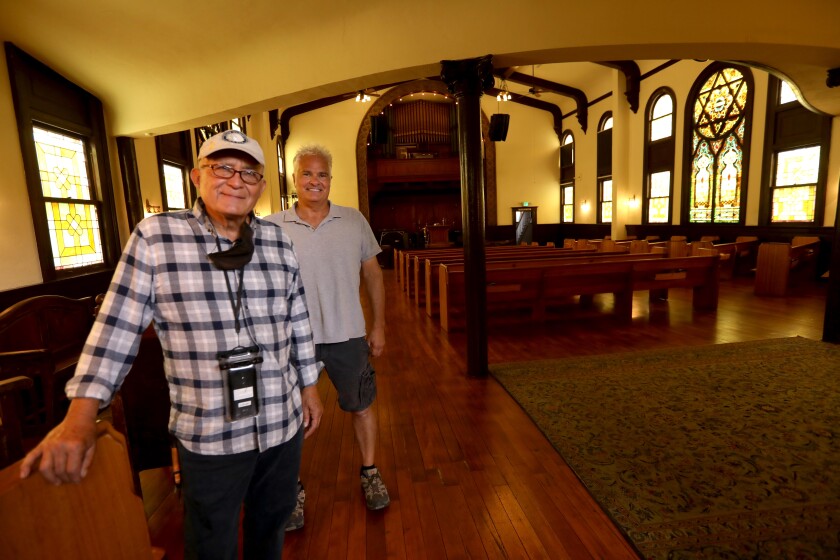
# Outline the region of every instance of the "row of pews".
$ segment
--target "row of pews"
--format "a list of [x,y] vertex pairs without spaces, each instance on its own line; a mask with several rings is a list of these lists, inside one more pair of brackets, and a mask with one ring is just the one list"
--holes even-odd
[[[756,237],[738,237],[735,241],[720,243],[716,236],[689,242],[684,236],[674,236],[666,241],[657,238],[612,240],[565,239],[562,247],[530,245],[518,246],[489,246],[485,248],[487,306],[491,316],[518,316],[534,322],[552,319],[552,312],[576,296],[584,307],[598,294],[611,293],[615,296],[614,313],[623,319],[631,318],[633,291],[649,290],[651,299],[666,298],[669,288],[692,288],[694,309],[713,310],[717,306],[718,281],[755,274],[755,294],[781,296],[787,293],[791,279],[798,270],[815,266],[821,240],[817,237],[794,237],[790,243],[763,243]],[[445,332],[463,327],[467,289],[463,248],[398,250],[395,260],[397,280],[404,294],[433,318],[437,318]]]
[[[519,317],[531,321],[546,321],[558,315],[551,312],[579,296],[581,306],[588,306],[596,294],[611,293],[615,298],[614,312],[623,319],[631,319],[633,292],[644,290],[650,291],[651,298],[666,298],[669,288],[692,288],[695,309],[712,310],[718,306],[718,254],[673,257],[668,252],[669,244],[653,245],[649,240],[647,244],[634,244],[634,252],[630,252],[630,244],[604,242],[560,248],[545,246],[506,246],[485,248],[487,308],[492,317]],[[407,250],[398,252],[396,265],[398,282],[405,294],[430,316],[438,318],[443,331],[455,330],[464,327],[466,291],[463,249],[441,249],[437,250]]]

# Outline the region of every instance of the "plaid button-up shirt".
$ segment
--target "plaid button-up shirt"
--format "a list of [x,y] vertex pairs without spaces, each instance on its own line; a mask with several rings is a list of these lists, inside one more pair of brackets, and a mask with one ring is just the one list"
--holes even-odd
[[[69,397],[92,397],[108,404],[132,365],[143,332],[152,320],[162,346],[171,402],[169,429],[189,451],[207,455],[231,454],[256,449],[263,450],[290,440],[303,423],[300,388],[316,383],[319,371],[299,268],[290,240],[279,226],[252,217],[255,250],[251,262],[244,267],[240,333],[236,333],[233,307],[224,271],[216,269],[206,256],[217,250],[216,239],[202,205],[198,201],[192,210],[158,214],[142,221],[131,235],[72,378],[65,389]],[[259,416],[234,422],[225,421],[224,384],[216,353],[257,343],[264,361],[258,367]],[[228,271],[228,277],[235,301],[240,276],[238,271]],[[222,250],[229,248],[232,242],[219,238]]]

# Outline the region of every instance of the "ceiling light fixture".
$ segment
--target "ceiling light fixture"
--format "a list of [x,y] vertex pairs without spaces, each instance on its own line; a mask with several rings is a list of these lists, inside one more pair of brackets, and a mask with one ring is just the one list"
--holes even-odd
[[364,103],[372,101],[370,95],[365,92],[361,90],[356,94],[355,101]]
[[497,102],[506,102],[511,100],[511,95],[509,92],[506,82],[503,78],[501,81],[501,88],[500,86],[501,91],[497,95]]

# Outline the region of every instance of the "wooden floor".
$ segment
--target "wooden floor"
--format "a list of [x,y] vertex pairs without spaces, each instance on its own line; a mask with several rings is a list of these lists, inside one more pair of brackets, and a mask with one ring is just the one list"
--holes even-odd
[[[305,443],[302,473],[307,492],[305,528],[286,535],[285,559],[363,559],[548,558],[553,559],[638,558],[635,552],[520,408],[493,379],[476,379],[465,375],[465,335],[442,333],[437,324],[398,291],[393,271],[386,269],[388,343],[385,355],[375,361],[379,394],[376,405],[381,436],[376,460],[391,493],[392,505],[382,512],[366,511],[358,482],[359,457],[349,416],[338,409],[335,392],[324,378],[319,385],[326,410],[320,430]],[[788,336],[822,338],[826,283],[812,282],[800,287],[797,295],[784,298],[754,297],[750,278],[722,282],[719,309],[714,313],[694,313],[687,291],[673,290],[669,300],[649,304],[646,292],[635,296],[632,324],[621,324],[608,314],[612,297],[596,298],[595,309],[549,325],[509,325],[490,327],[489,363],[720,343]],[[144,474],[144,491],[153,543],[166,548],[169,560],[182,559],[178,497],[160,482],[159,473]]]

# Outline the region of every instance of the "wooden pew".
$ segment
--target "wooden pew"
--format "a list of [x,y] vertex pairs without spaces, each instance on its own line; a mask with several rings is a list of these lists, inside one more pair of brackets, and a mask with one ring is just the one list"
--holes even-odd
[[757,252],[759,245],[758,238],[753,236],[741,236],[736,238],[735,242],[712,244],[711,247],[719,253],[721,259],[720,270],[720,275],[721,279],[730,279],[736,276],[745,274],[755,268],[755,264]]
[[[411,293],[416,305],[423,307],[428,298],[425,294],[436,294],[435,285],[437,278],[437,265],[442,262],[464,262],[463,252],[458,254],[432,255],[418,255],[413,258],[413,264],[411,268],[414,278],[411,284]],[[516,260],[542,258],[566,258],[581,254],[593,253],[595,250],[581,251],[571,251],[567,249],[555,249],[550,247],[528,246],[517,251],[497,250],[489,247],[485,253],[485,261],[489,262],[497,260]]]
[[55,295],[42,295],[25,299],[0,312],[0,377],[19,375],[32,377],[34,382],[33,398],[25,402],[24,430],[43,433],[59,422],[63,416],[65,401],[63,387],[75,371],[75,366],[95,317],[96,299],[92,297],[76,299]]
[[[405,290],[410,298],[415,298],[416,281],[422,281],[423,273],[419,270],[418,265],[423,262],[425,258],[444,257],[449,257],[453,259],[463,259],[464,253],[462,248],[434,250],[425,250],[406,254],[405,271]],[[485,248],[485,257],[491,257],[495,255],[529,255],[537,253],[541,254],[545,252],[557,252],[556,248],[535,246],[523,246],[489,246]]]
[[[592,296],[603,293],[613,293],[615,297],[615,312],[624,320],[631,320],[633,291],[650,290],[652,294],[672,288],[693,288],[693,306],[699,310],[716,309],[718,299],[718,255],[707,256],[670,258],[645,257],[611,261],[570,264],[560,261],[550,266],[528,267],[523,263],[518,267],[495,268],[487,271],[487,306],[492,311],[528,310],[530,320],[545,320],[547,308],[577,296]],[[443,330],[449,331],[461,326],[464,317],[466,290],[463,271],[444,263],[439,267],[440,301],[440,322]]]
[[820,237],[797,236],[792,239],[791,243],[779,243],[769,242],[761,243],[758,250],[754,291],[756,295],[783,296],[787,294],[794,273],[816,277],[816,263],[819,251]]
[[[487,258],[486,263],[487,270],[492,268],[519,267],[535,267],[548,266],[559,260],[563,262],[590,262],[594,259],[599,260],[606,260],[614,257],[619,258],[638,258],[637,256],[629,257],[629,253],[621,251],[609,252],[602,252],[591,250],[558,251],[553,253],[542,253],[526,255],[494,255]],[[418,297],[418,305],[424,306],[428,316],[435,316],[439,308],[439,267],[444,263],[450,266],[450,270],[455,269],[463,270],[464,265],[464,259],[426,259],[424,266],[424,293]]]
[[0,554],[5,558],[20,560],[58,559],[67,560],[109,559],[148,560],[164,558],[164,551],[152,547],[142,501],[135,493],[124,438],[109,423],[99,423],[95,454],[87,476],[78,484],[53,485],[36,472],[25,479],[19,477],[20,461],[0,471]]

